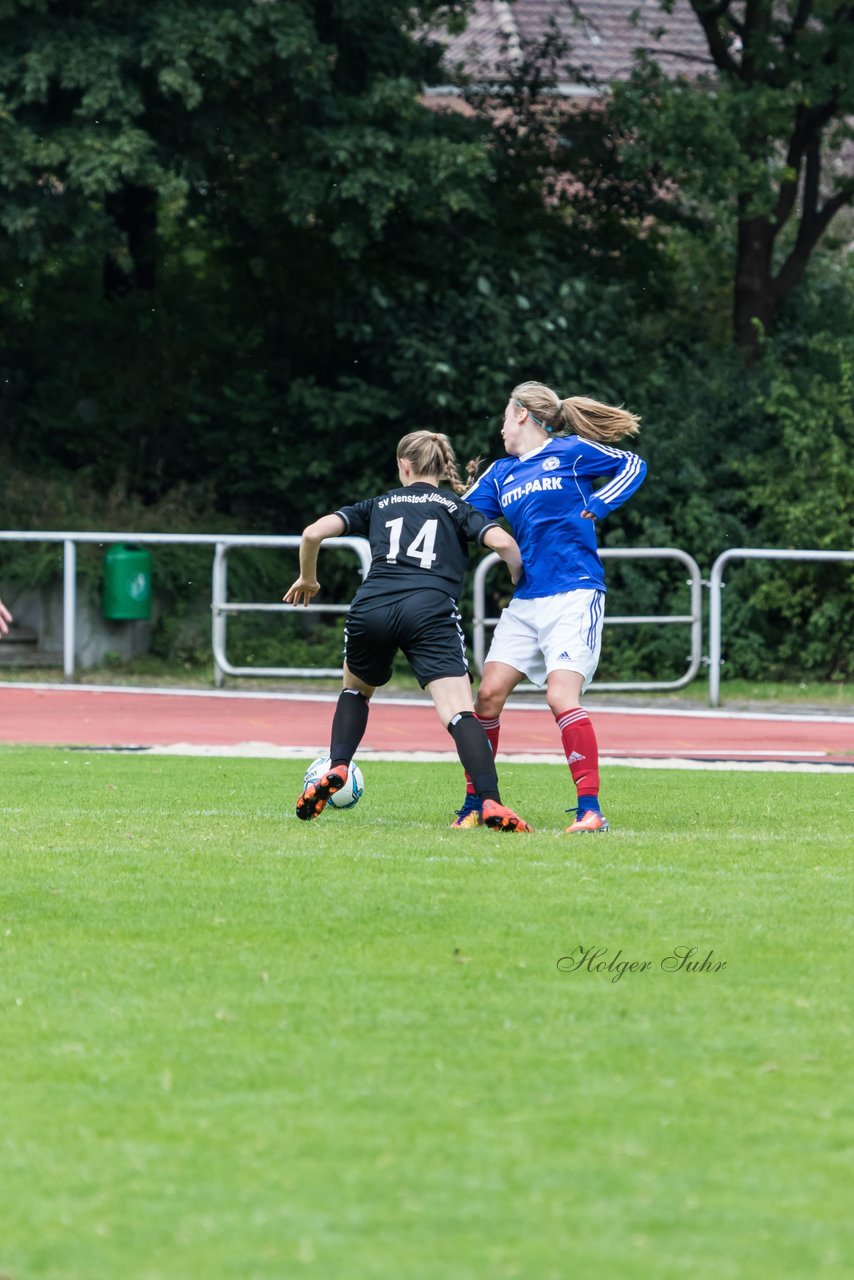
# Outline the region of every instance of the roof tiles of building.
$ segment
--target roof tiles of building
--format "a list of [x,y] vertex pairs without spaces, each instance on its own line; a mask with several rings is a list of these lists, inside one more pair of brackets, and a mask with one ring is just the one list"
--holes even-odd
[[706,40],[688,0],[677,0],[672,15],[663,12],[657,0],[477,0],[465,32],[442,40],[448,45],[444,63],[449,69],[462,64],[471,80],[494,82],[506,79],[515,64],[540,45],[552,29],[572,47],[560,60],[559,82],[564,90],[578,89],[586,78],[601,86],[629,75],[637,49],[650,50],[667,74],[693,76],[712,67]]

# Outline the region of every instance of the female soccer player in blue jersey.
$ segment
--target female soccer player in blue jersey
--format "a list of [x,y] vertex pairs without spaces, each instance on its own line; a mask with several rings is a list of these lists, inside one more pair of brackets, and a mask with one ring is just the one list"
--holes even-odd
[[[593,725],[579,701],[595,674],[601,648],[605,585],[594,524],[620,507],[642,484],[647,466],[637,454],[613,447],[620,439],[638,434],[639,420],[633,413],[583,397],[564,398],[540,382],[525,382],[514,388],[505,410],[502,435],[508,458],[494,462],[465,494],[466,501],[491,518],[506,518],[523,555],[524,574],[508,607],[502,612],[486,660],[475,706],[494,751],[498,744],[501,712],[510,693],[523,678],[546,687],[548,704],[558,724],[566,757],[577,791],[577,815],[567,831],[576,834],[608,831],[608,823],[600,809],[598,747]],[[453,826],[477,827],[483,819],[471,785]],[[608,476],[608,483],[594,491],[593,481]]]
[[[302,821],[316,818],[347,781],[349,766],[367,726],[369,701],[376,688],[391,679],[394,655],[402,649],[421,687],[429,691],[441,720],[451,734],[487,827],[501,832],[529,832],[533,828],[500,801],[493,751],[475,713],[457,604],[471,542],[491,547],[506,561],[515,582],[522,569],[517,543],[504,529],[464,502],[459,495],[465,490],[450,442],[444,434],[416,430],[403,438],[396,449],[400,487],[319,518],[304,530],[300,548],[300,575],[283,597],[286,602],[307,604],[320,589],[316,574],[319,547],[324,539],[346,533],[368,536],[373,557],[369,571],[348,611],[345,632],[344,684],[332,724],[329,771],[316,782],[308,783],[297,801],[296,814]],[[447,477],[453,491],[438,486]]]

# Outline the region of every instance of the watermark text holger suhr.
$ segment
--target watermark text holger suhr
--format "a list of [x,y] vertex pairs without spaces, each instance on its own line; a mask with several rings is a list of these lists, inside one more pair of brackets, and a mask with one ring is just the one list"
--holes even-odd
[[654,969],[667,973],[697,974],[702,973],[720,973],[726,969],[727,961],[716,959],[714,949],[702,950],[696,946],[682,945],[675,946],[664,956],[657,960],[635,960],[623,958],[623,950],[619,949],[609,957],[610,948],[602,946],[586,947],[579,944],[571,954],[561,957],[557,962],[558,971],[570,973],[589,973],[609,977],[612,983],[616,983],[627,973],[632,974],[648,972]]

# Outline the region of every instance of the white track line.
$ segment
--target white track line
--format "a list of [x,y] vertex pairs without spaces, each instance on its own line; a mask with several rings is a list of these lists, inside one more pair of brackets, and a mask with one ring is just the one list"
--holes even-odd
[[[21,689],[69,693],[113,694],[211,698],[227,700],[259,700],[336,703],[339,693],[322,693],[243,691],[218,689],[146,688],[135,686],[89,685],[30,682],[17,682],[0,682],[0,689]],[[595,715],[619,715],[736,720],[834,724],[850,724],[854,734],[854,706],[850,714],[830,715],[819,713],[789,713],[730,711],[723,709],[676,709],[628,706],[594,706],[587,707]],[[406,697],[377,694],[372,700],[373,704],[427,707],[434,706],[431,699],[420,697]],[[535,710],[547,713],[548,709],[544,701],[513,701],[504,709],[510,713],[517,710]]]
[[[309,761],[324,753],[327,748],[317,744],[304,747],[286,747],[260,742],[247,742],[242,744],[205,746],[183,743],[154,746],[84,747],[63,748],[68,750],[121,754],[212,757],[293,760]],[[817,772],[826,773],[854,773],[854,765],[775,760],[724,760],[716,757],[708,759],[700,752],[689,758],[663,757],[633,758],[601,757],[600,762],[603,766],[654,769]],[[392,752],[363,749],[358,752],[358,760],[365,768],[375,761],[413,763],[458,763],[458,756],[452,752]],[[565,756],[548,753],[517,753],[499,756],[499,767],[510,764],[547,764],[566,767]]]

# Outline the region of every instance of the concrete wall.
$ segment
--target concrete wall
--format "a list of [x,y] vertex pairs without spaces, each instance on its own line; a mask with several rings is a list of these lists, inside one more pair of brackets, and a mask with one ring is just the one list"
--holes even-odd
[[[79,671],[102,665],[109,654],[125,660],[141,656],[149,652],[157,602],[153,603],[151,620],[111,621],[102,617],[99,604],[92,604],[84,593],[78,590],[76,614],[76,666]],[[46,666],[62,665],[63,637],[63,592],[61,583],[57,585],[6,592],[3,598],[20,626],[32,628],[38,636],[37,652],[44,657]]]

